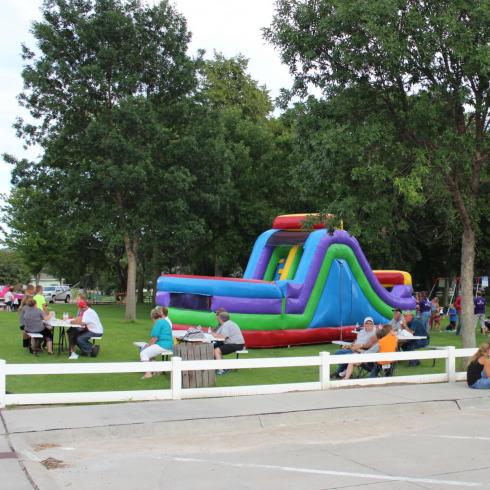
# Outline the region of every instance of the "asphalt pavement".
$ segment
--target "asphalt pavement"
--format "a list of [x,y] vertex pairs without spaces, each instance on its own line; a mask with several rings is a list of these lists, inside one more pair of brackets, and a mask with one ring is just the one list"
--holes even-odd
[[22,407],[3,410],[0,431],[0,489],[21,490],[92,489],[223,489],[352,489],[367,485],[370,489],[455,488],[490,488],[489,437],[486,432],[490,410],[490,391],[469,389],[464,382],[418,385],[381,386],[257,396],[76,406]]

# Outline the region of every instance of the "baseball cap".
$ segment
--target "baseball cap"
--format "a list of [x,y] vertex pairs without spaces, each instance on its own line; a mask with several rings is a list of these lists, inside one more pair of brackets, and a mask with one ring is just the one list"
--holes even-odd
[[368,322],[370,322],[374,324],[374,321],[372,317],[368,316],[367,318],[366,316],[363,323],[366,324]]

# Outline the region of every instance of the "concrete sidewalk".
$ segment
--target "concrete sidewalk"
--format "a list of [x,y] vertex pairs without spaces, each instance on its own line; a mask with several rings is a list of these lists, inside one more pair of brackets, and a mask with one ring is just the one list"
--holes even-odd
[[[46,440],[54,447],[59,444],[65,446],[82,440],[103,441],[134,440],[161,435],[163,440],[173,435],[224,434],[228,432],[245,433],[280,427],[297,427],[303,424],[343,423],[347,420],[375,420],[385,414],[404,416],[415,412],[435,414],[441,412],[448,414],[469,410],[488,413],[490,406],[490,392],[483,390],[471,390],[463,383],[443,383],[439,384],[386,386],[331,390],[322,392],[301,392],[271,395],[172,401],[76,406],[21,408],[2,410],[4,426],[0,426],[0,474],[5,476],[9,489],[58,488],[45,465],[40,464],[42,457],[35,452],[46,446]],[[12,446],[17,454],[12,454]]]

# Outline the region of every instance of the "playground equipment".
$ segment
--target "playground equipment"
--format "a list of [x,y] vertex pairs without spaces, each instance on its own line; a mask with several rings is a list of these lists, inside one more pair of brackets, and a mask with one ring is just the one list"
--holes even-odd
[[279,216],[274,220],[273,227],[257,238],[242,279],[186,275],[163,274],[157,281],[157,305],[169,307],[169,314],[176,328],[186,328],[191,325],[216,326],[215,309],[225,308],[243,331],[247,347],[267,347],[319,343],[344,338],[352,338],[353,325],[362,322],[365,316],[372,316],[376,323],[383,323],[392,318],[392,308],[415,309],[410,274],[400,271],[372,271],[357,240],[344,230],[328,231],[319,223],[308,229],[303,229],[304,221],[312,215],[299,214]]

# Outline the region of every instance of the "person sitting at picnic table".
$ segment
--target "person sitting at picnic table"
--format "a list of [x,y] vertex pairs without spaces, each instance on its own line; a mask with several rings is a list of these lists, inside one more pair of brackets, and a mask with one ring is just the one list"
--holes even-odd
[[470,358],[467,369],[467,383],[470,388],[477,389],[490,389],[490,362],[489,358],[490,350],[490,343],[486,342],[480,345],[476,353]]
[[[335,355],[340,355],[356,353],[360,353],[367,350],[372,347],[376,341],[376,333],[373,318],[369,316],[364,319],[363,328],[357,335],[357,340],[347,349],[340,349],[335,352]],[[336,378],[343,378],[345,375],[345,371],[348,365],[346,364],[339,364],[337,367],[333,375]]]
[[[214,358],[217,360],[221,360],[223,355],[226,355],[243,349],[245,345],[244,338],[238,325],[234,322],[230,320],[230,316],[228,312],[222,310],[217,317],[220,325],[215,333],[210,334],[218,341],[214,343]],[[216,374],[220,375],[225,374],[228,370],[218,370]]]
[[397,332],[404,328],[404,319],[402,310],[400,308],[396,308],[392,310],[393,312],[393,317],[391,321],[389,322],[392,326],[393,327],[393,331]]
[[[396,335],[393,331],[391,324],[385,324],[382,329],[384,335],[379,339],[378,344],[379,348],[378,352],[381,353],[396,352],[398,344],[398,340]],[[394,363],[392,361],[376,361],[370,372],[369,377],[372,378],[377,377],[378,374],[385,365]]]
[[96,311],[89,307],[88,303],[83,300],[78,300],[78,308],[80,313],[78,317],[69,321],[74,326],[69,328],[67,332],[69,341],[70,360],[78,359],[78,355],[75,351],[75,346],[78,345],[82,356],[96,357],[99,351],[99,346],[91,343],[89,338],[96,337],[101,337],[103,334],[103,327]]
[[210,327],[211,331],[214,332],[220,327],[220,323],[218,318],[219,314],[223,312],[227,312],[228,311],[224,308],[221,307],[217,309],[216,310],[215,312],[217,323],[215,327]]
[[[402,351],[412,351],[418,349],[424,348],[428,345],[430,341],[430,337],[427,333],[421,319],[415,318],[412,312],[407,312],[405,315],[407,330],[411,335],[416,336],[427,337],[424,339],[417,339],[404,341],[402,340],[400,347]],[[408,366],[415,367],[421,364],[419,360],[411,359],[408,364]]]
[[[366,354],[373,353],[379,353],[379,340],[385,336],[388,332],[387,328],[382,327],[381,329],[375,330],[375,343],[368,349],[362,352]],[[374,367],[374,363],[349,363],[346,368],[343,376],[342,376],[345,381],[351,378],[355,366],[361,366],[365,370],[371,372],[372,368]]]
[[5,304],[7,309],[7,311],[13,311],[14,309],[13,305],[14,303],[15,298],[14,289],[13,287],[9,287],[4,297]]
[[[150,335],[150,339],[140,352],[140,360],[143,362],[147,362],[166,351],[172,351],[173,347],[173,341],[172,328],[166,317],[166,308],[163,307],[159,308],[155,308],[151,311],[150,315],[153,325]],[[141,379],[147,379],[153,376],[153,372],[146,372]],[[165,316],[161,316],[163,312]]]
[[[30,298],[22,309],[22,325],[23,323],[25,333],[41,334],[46,342],[47,350],[49,355],[53,355],[53,336],[52,329],[48,328],[45,322],[49,321],[51,314],[47,314],[36,306],[36,302],[34,298]],[[39,352],[40,348],[39,344],[35,343],[36,339],[32,339],[34,342],[30,348],[30,352],[36,354]]]
[[159,312],[161,317],[167,320],[167,321],[170,325],[172,329],[173,328],[173,324],[169,316],[168,315],[168,309],[165,307],[158,307],[156,308]]
[[34,286],[32,284],[28,284],[25,291],[21,301],[17,312],[19,316],[19,328],[22,332],[22,343],[24,348],[28,348],[31,346],[30,337],[25,333],[24,329],[23,312],[26,305],[29,300],[33,298],[35,290]]

